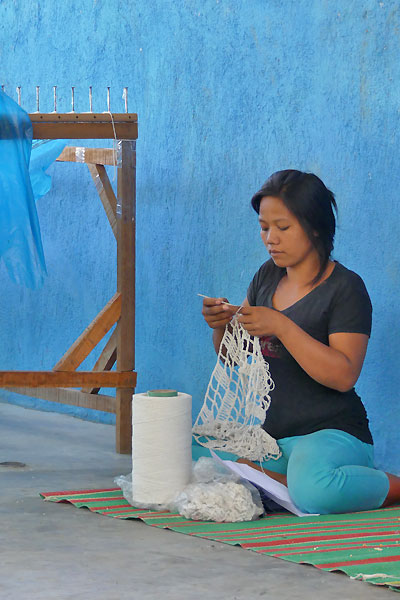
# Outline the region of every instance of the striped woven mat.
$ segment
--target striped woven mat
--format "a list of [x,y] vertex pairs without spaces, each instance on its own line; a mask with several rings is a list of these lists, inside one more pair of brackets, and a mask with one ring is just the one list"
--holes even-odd
[[66,491],[39,494],[45,501],[68,502],[79,508],[84,507],[96,513],[121,519],[139,519],[154,527],[163,528],[232,545],[239,545],[243,548],[297,563],[306,563],[327,571],[339,570],[356,579],[361,579],[377,585],[383,585],[400,592],[400,506],[359,513],[300,518],[283,513],[277,513],[255,521],[236,523],[223,523],[190,521],[178,514],[137,509],[128,504],[119,488],[98,490]]

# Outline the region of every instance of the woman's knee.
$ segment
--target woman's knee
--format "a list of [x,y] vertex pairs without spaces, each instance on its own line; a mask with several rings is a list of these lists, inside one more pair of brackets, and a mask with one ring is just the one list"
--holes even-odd
[[340,487],[335,480],[340,477],[340,473],[335,473],[335,469],[328,471],[326,469],[314,469],[303,468],[297,469],[295,473],[288,472],[288,488],[291,499],[298,508],[304,512],[309,513],[328,514],[338,512],[338,490]]
[[297,445],[289,460],[287,476],[289,493],[296,506],[304,512],[323,514],[342,512],[341,492],[346,485],[346,472],[336,464],[324,447],[319,448],[310,435],[310,439],[304,439]]

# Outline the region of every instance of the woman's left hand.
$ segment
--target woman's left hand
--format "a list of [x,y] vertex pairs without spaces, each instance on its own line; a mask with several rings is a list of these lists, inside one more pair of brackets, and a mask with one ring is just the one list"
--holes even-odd
[[254,306],[245,306],[240,309],[239,317],[238,320],[242,325],[251,335],[258,336],[274,336],[279,337],[279,326],[281,322],[282,315],[277,311],[266,307]]

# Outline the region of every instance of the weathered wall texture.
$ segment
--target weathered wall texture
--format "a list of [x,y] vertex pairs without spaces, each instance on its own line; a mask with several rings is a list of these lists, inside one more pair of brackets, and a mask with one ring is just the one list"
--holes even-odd
[[[88,110],[87,88],[94,86],[94,110],[106,111],[106,85],[112,88],[111,109],[123,111],[122,86],[129,86],[129,109],[139,113],[137,213],[137,356],[138,390],[167,386],[191,393],[198,409],[215,359],[207,328],[200,314],[201,301],[195,294],[225,295],[233,302],[241,302],[253,274],[266,257],[248,199],[272,171],[289,167],[315,171],[336,194],[340,215],[335,257],[364,277],[374,305],[374,326],[366,363],[357,388],[367,407],[375,436],[379,463],[399,472],[400,324],[399,292],[400,276],[398,189],[399,183],[400,111],[399,10],[397,1],[353,0],[254,0],[245,3],[232,0],[106,0],[54,2],[50,0],[1,0],[0,5],[0,58],[2,83],[12,95],[17,85],[23,85],[23,106],[29,111],[35,110],[34,85],[41,85],[41,111],[51,110],[51,86],[59,85],[59,111],[70,111],[69,86],[76,85],[76,111]],[[0,368],[50,368],[115,291],[115,244],[85,166],[64,164],[52,167],[54,190],[38,204],[49,276],[43,289],[34,293],[13,285],[1,269],[0,325],[2,337]],[[41,408],[49,404],[33,401],[29,404]],[[23,398],[8,394],[12,401]]]

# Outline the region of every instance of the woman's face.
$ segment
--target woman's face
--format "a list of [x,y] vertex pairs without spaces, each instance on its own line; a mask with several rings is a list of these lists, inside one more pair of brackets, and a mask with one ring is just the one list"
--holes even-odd
[[262,198],[260,203],[259,220],[261,227],[261,238],[275,264],[280,267],[294,267],[301,263],[314,254],[318,257],[318,253],[298,220],[292,212],[288,209],[280,198],[272,196],[267,196]]

